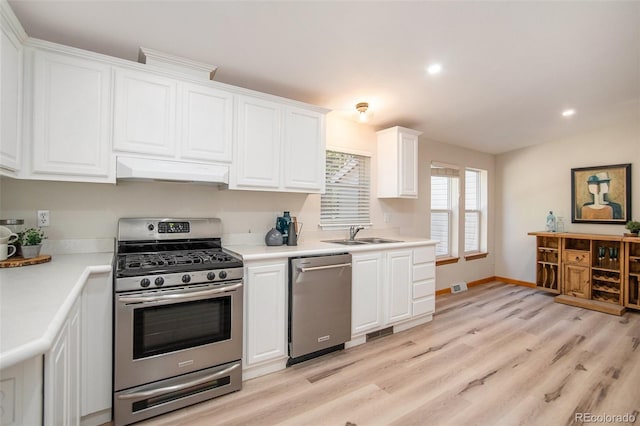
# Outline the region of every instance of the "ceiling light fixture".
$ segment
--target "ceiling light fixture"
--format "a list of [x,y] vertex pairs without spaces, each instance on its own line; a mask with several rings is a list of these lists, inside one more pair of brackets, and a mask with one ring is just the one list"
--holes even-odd
[[568,109],[564,111],[563,110],[562,115],[564,117],[568,117],[572,116],[577,112],[573,109]]
[[442,65],[439,63],[435,63],[427,67],[427,70],[428,74],[433,75],[439,74],[442,70]]
[[366,102],[361,102],[356,105],[356,110],[358,111],[359,115],[359,119],[362,123],[367,121],[367,111],[370,105]]

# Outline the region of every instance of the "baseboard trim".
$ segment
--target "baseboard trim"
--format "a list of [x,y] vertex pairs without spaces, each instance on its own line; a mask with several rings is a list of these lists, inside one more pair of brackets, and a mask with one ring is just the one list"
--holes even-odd
[[[537,287],[535,283],[533,283],[504,277],[496,276],[492,276],[482,279],[468,282],[467,285],[468,287],[472,287],[493,282],[498,281],[510,284],[518,285],[533,288]],[[436,290],[436,296],[440,296],[442,295],[451,293],[451,288],[446,288],[444,289]]]
[[525,281],[517,280],[505,277],[496,276],[493,280],[504,282],[509,284],[513,284],[528,287],[533,288],[537,287],[535,283]]

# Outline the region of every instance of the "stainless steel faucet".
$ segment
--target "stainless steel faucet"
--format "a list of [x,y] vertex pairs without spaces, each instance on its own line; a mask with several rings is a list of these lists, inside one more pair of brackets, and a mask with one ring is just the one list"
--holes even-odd
[[349,230],[350,240],[354,240],[355,238],[355,237],[360,230],[364,229],[364,226],[352,225]]

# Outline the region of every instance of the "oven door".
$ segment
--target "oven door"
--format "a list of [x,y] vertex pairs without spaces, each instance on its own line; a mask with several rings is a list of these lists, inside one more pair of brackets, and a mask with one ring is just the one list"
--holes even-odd
[[117,294],[115,298],[114,377],[114,392],[152,382],[238,360],[242,357],[243,284],[240,280],[222,283],[196,285],[171,289],[155,290]]

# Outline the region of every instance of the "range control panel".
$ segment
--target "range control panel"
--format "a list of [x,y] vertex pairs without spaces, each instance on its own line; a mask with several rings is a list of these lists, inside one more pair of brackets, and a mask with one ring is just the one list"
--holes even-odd
[[162,234],[163,233],[190,233],[190,222],[159,222],[157,226],[157,232]]

